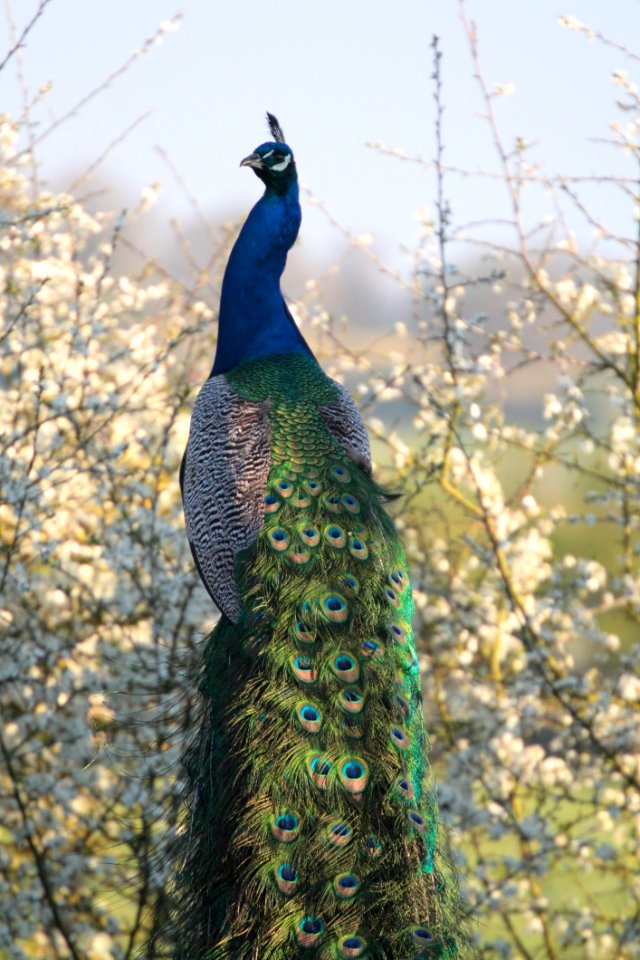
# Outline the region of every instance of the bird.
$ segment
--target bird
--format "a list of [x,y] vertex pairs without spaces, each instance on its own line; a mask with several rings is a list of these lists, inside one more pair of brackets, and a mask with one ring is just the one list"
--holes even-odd
[[413,605],[407,560],[385,505],[391,495],[374,480],[367,432],[350,392],[323,371],[282,296],[280,281],[302,220],[296,162],[275,115],[266,113],[271,138],[241,161],[265,186],[232,247],[222,284],[217,344],[212,370],[195,401],[180,478],[187,533],[197,572],[222,615],[205,643],[198,685],[203,715],[183,758],[187,788],[172,893],[173,957],[177,960],[296,960],[455,958],[465,955],[467,921],[428,763],[418,659],[411,624]]

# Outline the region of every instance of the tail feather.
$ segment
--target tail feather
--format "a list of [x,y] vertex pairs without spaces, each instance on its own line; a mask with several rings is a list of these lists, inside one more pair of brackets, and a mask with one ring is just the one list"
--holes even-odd
[[182,868],[177,882],[175,916],[182,919],[175,960],[277,960],[311,956],[326,960],[342,957],[394,958],[460,956],[458,894],[440,838],[435,796],[426,765],[419,673],[410,623],[413,606],[406,562],[393,527],[381,505],[385,494],[336,448],[318,464],[301,443],[301,457],[273,464],[265,493],[265,522],[256,542],[236,563],[243,613],[237,626],[224,617],[207,642],[201,689],[207,706],[203,726],[185,760],[192,794],[190,820],[184,831]]

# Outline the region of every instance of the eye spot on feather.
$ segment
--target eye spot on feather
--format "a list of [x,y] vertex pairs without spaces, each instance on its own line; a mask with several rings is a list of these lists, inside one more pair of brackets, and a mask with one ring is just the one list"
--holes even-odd
[[345,468],[340,465],[333,465],[330,472],[332,477],[339,482],[345,484],[349,483],[351,480],[351,475],[349,471]]
[[355,934],[349,934],[340,938],[338,942],[338,953],[340,957],[351,958],[358,958],[363,956],[367,948],[367,942],[365,938]]
[[356,715],[361,713],[363,709],[365,700],[364,695],[358,690],[354,688],[348,688],[340,693],[339,699],[341,708],[347,713],[352,715]]
[[325,925],[321,918],[313,916],[306,916],[299,919],[296,928],[296,937],[301,946],[306,947],[314,947],[323,936],[325,929]]
[[341,548],[345,546],[346,542],[346,532],[339,526],[334,524],[327,527],[324,532],[325,541],[335,548]]
[[271,494],[267,494],[263,499],[264,506],[264,510],[265,514],[269,514],[274,513],[281,508],[281,502],[275,495]]
[[384,594],[387,600],[393,607],[398,608],[400,604],[399,598],[394,590],[390,587],[385,587]]
[[378,858],[382,853],[382,844],[378,837],[372,836],[365,839],[364,844],[367,854],[372,858]]
[[357,595],[360,590],[360,584],[358,580],[353,575],[348,574],[343,577],[341,584],[343,589],[352,595]]
[[321,789],[326,789],[327,779],[332,767],[332,762],[320,754],[314,753],[307,758],[307,769],[310,776],[314,783]]
[[285,812],[272,816],[270,823],[271,831],[274,838],[280,842],[286,843],[290,843],[296,840],[300,832],[301,826],[300,818],[295,814],[291,812]]
[[417,926],[412,928],[411,933],[413,943],[421,949],[434,945],[436,942],[435,938],[426,926]]
[[313,684],[317,679],[317,671],[309,657],[303,656],[292,655],[289,660],[290,666],[294,675],[301,683],[308,684]]
[[276,527],[268,534],[270,546],[277,551],[281,551],[286,550],[289,545],[290,541],[289,535],[285,529],[281,527]]
[[246,642],[247,649],[252,653],[255,654],[259,651],[260,647],[265,643],[266,637],[262,635],[258,634],[253,634],[248,636]]
[[317,546],[320,540],[320,532],[314,525],[305,525],[300,532],[300,536],[304,543],[311,547]]
[[424,818],[416,811],[409,811],[408,818],[409,826],[421,835],[425,833],[427,828],[427,824]]
[[405,751],[409,745],[409,739],[404,729],[399,725],[395,724],[391,726],[390,733],[390,738],[392,743],[398,750]]
[[326,620],[337,623],[345,622],[348,617],[348,605],[344,597],[337,593],[331,593],[325,595],[320,602],[320,609]]
[[345,790],[354,795],[361,794],[366,787],[368,781],[369,771],[368,766],[364,760],[358,756],[352,756],[344,759],[340,762],[339,773],[341,782]]
[[402,800],[409,801],[414,799],[414,790],[412,782],[403,774],[396,782],[396,789]]
[[276,866],[274,871],[276,883],[281,892],[288,896],[294,895],[299,884],[299,874],[297,869],[291,864],[287,862],[281,862]]
[[389,626],[389,634],[390,638],[394,643],[398,643],[403,646],[405,646],[407,641],[407,629],[400,624],[394,623]]
[[302,701],[296,708],[296,715],[301,726],[307,733],[316,733],[321,729],[322,723],[322,715],[320,710],[313,705]]
[[349,551],[357,560],[366,560],[369,554],[369,551],[367,546],[361,538],[355,537],[349,542]]
[[337,514],[341,512],[341,500],[339,496],[331,494],[332,495],[325,495],[323,498],[323,502],[328,511]]
[[341,899],[352,899],[358,892],[361,885],[359,878],[354,873],[341,873],[334,878],[333,887],[336,896]]
[[341,821],[330,825],[327,829],[326,835],[329,846],[344,846],[351,840],[352,832],[350,826],[346,823]]
[[310,495],[314,497],[318,496],[321,492],[322,488],[320,483],[316,480],[312,479],[305,480],[303,485],[305,489]]
[[290,481],[286,480],[280,480],[276,485],[276,489],[280,496],[286,499],[287,498],[291,497],[294,491],[293,485]]
[[297,620],[294,629],[294,635],[297,640],[304,644],[310,645],[315,643],[317,638],[315,631],[310,630],[306,623],[302,620]]
[[338,680],[344,683],[357,683],[360,675],[360,667],[358,661],[348,653],[341,652],[332,659],[331,669]]
[[383,651],[379,644],[372,640],[366,640],[361,643],[361,649],[362,655],[369,659],[374,659],[382,656]]
[[344,508],[351,513],[355,515],[360,512],[360,504],[358,500],[353,496],[349,494],[341,496],[341,502]]
[[286,559],[291,563],[297,565],[302,566],[306,564],[311,560],[312,554],[307,548],[298,548],[289,552]]
[[409,582],[407,576],[406,578],[400,569],[399,571],[391,572],[388,576],[388,580],[391,587],[397,594],[401,594],[408,588]]
[[302,509],[308,507],[311,502],[311,497],[306,493],[298,491],[295,495],[292,500],[292,505],[296,508]]

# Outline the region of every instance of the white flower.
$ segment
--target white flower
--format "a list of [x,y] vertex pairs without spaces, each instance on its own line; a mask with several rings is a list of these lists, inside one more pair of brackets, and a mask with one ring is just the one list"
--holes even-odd
[[113,942],[110,936],[105,933],[96,933],[91,938],[87,946],[87,956],[88,960],[112,960],[113,956],[112,951]]
[[363,233],[355,236],[353,242],[355,246],[366,248],[372,245],[374,241],[374,236],[370,233]]
[[559,17],[558,22],[561,26],[576,31],[580,31],[584,29],[584,25],[573,15],[565,15]]
[[623,674],[618,681],[618,690],[621,698],[629,702],[640,703],[640,678],[634,675],[628,674]]
[[570,305],[575,298],[577,293],[575,281],[570,277],[565,277],[554,284],[555,293],[560,303],[564,305]]
[[527,494],[522,499],[521,504],[526,513],[530,517],[535,517],[540,515],[540,508],[535,499],[531,494]]
[[543,414],[544,419],[549,420],[557,417],[563,412],[563,405],[560,399],[555,394],[550,393],[544,394],[543,398],[545,403]]

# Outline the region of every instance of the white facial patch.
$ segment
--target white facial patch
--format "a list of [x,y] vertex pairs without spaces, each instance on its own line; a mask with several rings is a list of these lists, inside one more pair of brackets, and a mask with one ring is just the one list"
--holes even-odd
[[262,155],[262,159],[266,159],[271,156],[274,152],[274,150],[273,149]]
[[280,172],[286,169],[293,157],[290,154],[285,156],[284,160],[278,164],[271,166],[271,170]]

